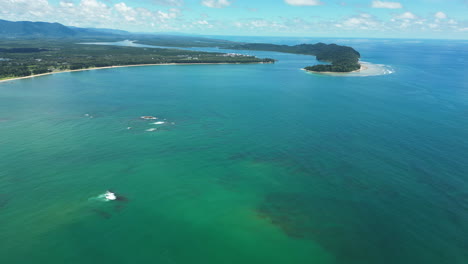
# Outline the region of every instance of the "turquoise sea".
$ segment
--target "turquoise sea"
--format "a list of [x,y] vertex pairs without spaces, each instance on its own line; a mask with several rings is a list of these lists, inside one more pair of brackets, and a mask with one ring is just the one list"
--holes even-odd
[[[317,62],[312,56],[247,51],[243,53],[278,59],[277,64],[147,66],[66,73],[0,83],[0,263],[114,263],[216,263],[414,264],[467,264],[468,258],[468,41],[263,38],[232,38],[238,40],[290,44],[321,41],[349,45],[361,52],[363,61],[371,63],[373,72],[350,77],[317,75],[304,72],[300,68]],[[101,196],[109,188],[122,199],[107,202]],[[155,115],[159,120],[141,120],[142,115]]]

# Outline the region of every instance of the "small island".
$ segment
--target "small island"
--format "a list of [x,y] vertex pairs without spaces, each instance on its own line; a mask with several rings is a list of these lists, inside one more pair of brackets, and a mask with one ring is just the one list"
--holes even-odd
[[246,44],[231,46],[230,49],[249,50],[276,51],[277,52],[290,53],[316,56],[317,60],[330,63],[331,64],[323,64],[304,67],[305,70],[315,72],[350,72],[358,70],[362,67],[359,63],[360,53],[350,47],[333,44],[326,44],[322,43],[312,44],[302,44],[293,46],[258,43],[249,43],[251,44]]

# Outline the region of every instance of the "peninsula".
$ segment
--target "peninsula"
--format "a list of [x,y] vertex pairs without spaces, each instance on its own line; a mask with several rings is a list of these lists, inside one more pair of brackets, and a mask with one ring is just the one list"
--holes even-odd
[[121,66],[147,65],[164,64],[207,64],[230,63],[236,64],[243,63],[274,63],[273,59],[263,59],[252,56],[247,56],[239,54],[226,53],[204,52],[175,49],[147,48],[94,45],[86,45],[74,43],[77,40],[11,40],[0,42],[0,80],[17,78],[66,71],[92,69]]
[[230,47],[230,49],[245,50],[251,50],[272,51],[316,56],[317,60],[330,63],[331,64],[323,64],[305,67],[304,69],[308,71],[319,72],[351,72],[357,70],[361,67],[359,63],[360,53],[350,47],[333,44],[326,44],[322,43],[312,44],[303,44],[292,46],[261,43],[251,43],[249,44],[235,45]]
[[78,44],[101,42],[109,43],[118,42],[128,39],[134,39],[151,45],[177,47],[216,47],[236,44],[236,42],[193,36],[180,36],[149,34],[139,34],[120,30],[70,27],[57,23],[21,21],[9,21],[0,19],[0,81],[5,80],[44,75],[61,72],[133,66],[177,64],[218,64],[231,63],[235,64],[246,63],[272,63],[276,60],[265,58],[265,59],[233,53],[207,52],[185,50],[173,48],[119,46],[109,45]]

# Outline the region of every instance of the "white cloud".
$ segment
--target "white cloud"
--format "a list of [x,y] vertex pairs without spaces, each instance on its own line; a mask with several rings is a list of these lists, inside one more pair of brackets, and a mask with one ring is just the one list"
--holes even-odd
[[202,5],[212,8],[224,8],[232,4],[227,0],[203,0],[202,3]]
[[296,24],[294,28],[290,28],[287,21],[284,20],[280,21],[272,21],[264,19],[249,19],[244,21],[232,21],[231,25],[238,29],[245,30],[258,34],[260,32],[267,32],[265,31],[275,32],[290,33],[300,27]]
[[62,7],[68,7],[66,8],[74,7],[74,3],[70,2],[61,2],[63,1],[59,2],[59,5]]
[[440,11],[436,13],[435,14],[434,16],[438,19],[446,19],[447,17],[448,16],[444,13]]
[[287,4],[295,6],[313,6],[322,5],[323,3],[318,0],[284,0]]
[[136,21],[136,17],[138,14],[139,13],[132,8],[126,5],[126,4],[122,2],[114,5],[115,10],[121,14],[124,18],[125,20],[129,22]]
[[335,24],[335,27],[339,28],[350,29],[374,30],[382,30],[384,27],[383,23],[375,18],[368,14],[359,14],[361,15],[351,17],[344,20],[340,23]]
[[401,3],[397,2],[391,2],[377,1],[373,1],[372,3],[372,7],[375,8],[382,8],[393,9],[397,9],[402,8],[402,7]]
[[91,9],[95,8],[99,10],[99,9],[103,9],[107,8],[107,5],[105,3],[97,1],[98,0],[83,0],[80,2],[80,6],[86,9]]
[[88,23],[98,23],[101,21],[105,21],[111,18],[112,14],[111,8],[104,3],[96,0],[82,0],[77,7],[73,8],[69,8],[69,15],[74,17],[76,16],[80,16],[87,20]]
[[251,22],[250,25],[256,28],[267,27],[269,24],[269,22],[265,20],[255,20]]
[[416,19],[417,17],[417,16],[410,12],[406,12],[400,15],[395,16],[395,18],[400,19]]
[[0,0],[0,17],[3,19],[16,21],[20,20],[52,22],[58,22],[68,26],[91,27],[105,27],[139,31],[146,30],[148,26],[155,25],[156,28],[172,30],[177,23],[176,19],[180,16],[180,9],[172,8],[168,10],[157,10],[153,11],[145,8],[130,6],[123,2],[118,3],[114,5],[109,5],[104,2],[106,0],[82,0],[78,2],[73,2],[69,0],[65,0],[61,1],[55,5],[51,4],[46,0]]
[[144,17],[151,17],[151,14],[152,15],[150,11],[144,8],[133,8],[128,6],[124,3],[119,3],[114,5],[114,9],[128,22],[133,22],[138,20],[139,18]]
[[184,28],[190,30],[199,30],[203,31],[210,30],[218,26],[216,21],[212,21],[215,23],[213,24],[206,20],[196,20],[198,21],[194,21],[189,24],[185,24],[181,26]]
[[172,19],[177,17],[177,13],[171,12],[164,12],[159,10],[158,12],[157,10],[157,15],[158,15],[157,17],[161,20],[165,20]]
[[24,0],[0,0],[0,13],[4,19],[15,20],[13,21],[21,20],[22,17],[27,17],[31,20],[37,21],[51,13],[52,8],[49,4],[47,0],[38,0],[34,1]]
[[205,20],[200,20],[195,22],[194,23],[194,24],[207,25],[209,24],[209,22]]
[[127,12],[132,10],[132,8],[128,7],[125,3],[121,2],[123,3],[114,4],[116,5],[114,6],[117,11],[122,12]]
[[[440,11],[420,17],[411,12],[403,12],[395,14],[390,18],[381,18],[365,13],[347,17],[327,19],[318,17],[294,17],[282,16],[269,19],[255,18],[233,19],[225,18],[216,20],[205,15],[191,18],[183,15],[183,8],[175,8],[177,3],[183,3],[183,0],[150,0],[173,5],[159,8],[155,7],[145,8],[140,7],[134,2],[122,0],[117,1],[105,0],[4,0],[0,0],[0,18],[13,21],[24,20],[34,21],[57,22],[70,26],[89,27],[102,27],[123,29],[131,31],[167,31],[204,32],[214,34],[230,32],[258,34],[277,33],[282,35],[315,33],[334,34],[366,34],[362,32],[371,32],[367,34],[391,34],[396,32],[403,34],[441,32],[462,35],[467,33],[468,21],[464,20],[457,20]],[[215,8],[227,7],[235,1],[229,0],[198,0],[204,5]],[[314,0],[284,0],[287,4],[296,5],[316,5],[321,2]]]
[[234,22],[233,21],[233,25],[238,28],[243,28],[244,26],[244,24],[238,21]]
[[162,5],[173,6],[181,6],[185,3],[184,2],[183,0],[153,0],[152,2],[156,4]]
[[448,22],[448,24],[455,25],[459,23],[455,20],[453,18],[452,20],[451,18]]

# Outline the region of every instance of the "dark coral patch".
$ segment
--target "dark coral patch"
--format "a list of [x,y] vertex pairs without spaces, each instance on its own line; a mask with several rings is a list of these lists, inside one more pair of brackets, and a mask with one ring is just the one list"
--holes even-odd
[[265,197],[264,201],[257,209],[257,215],[281,229],[287,235],[296,239],[305,239],[313,241],[335,256],[337,263],[358,263],[362,264],[381,263],[399,263],[406,258],[411,259],[413,253],[406,249],[408,245],[392,243],[392,236],[407,237],[404,227],[397,225],[385,215],[375,211],[368,203],[348,200],[341,200],[336,198],[317,196],[305,193],[271,193]]

